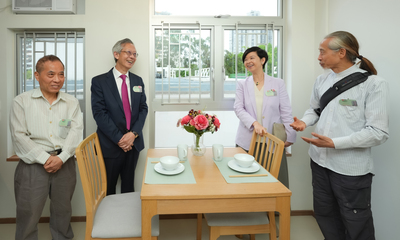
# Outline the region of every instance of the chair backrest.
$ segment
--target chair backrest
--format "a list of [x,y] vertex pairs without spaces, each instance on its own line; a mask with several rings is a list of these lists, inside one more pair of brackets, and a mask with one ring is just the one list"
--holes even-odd
[[281,164],[282,156],[284,149],[284,142],[275,136],[269,133],[262,135],[258,135],[254,130],[249,150],[249,154],[254,156],[256,161],[262,166],[276,178],[278,178],[280,168]]
[[86,223],[90,227],[86,229],[92,229],[94,216],[98,206],[102,200],[106,196],[107,184],[106,173],[105,166],[101,149],[97,133],[93,133],[81,142],[78,146],[75,151],[77,160],[85,198],[87,218]]

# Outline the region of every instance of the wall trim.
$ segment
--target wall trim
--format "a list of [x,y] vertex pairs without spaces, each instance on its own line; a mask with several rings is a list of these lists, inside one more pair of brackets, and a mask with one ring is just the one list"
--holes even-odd
[[[195,219],[197,218],[197,214],[170,214],[166,215],[160,215],[160,219]],[[314,214],[313,210],[292,210],[291,212],[291,216],[311,216],[315,217]],[[16,218],[0,218],[0,224],[15,224],[16,222]],[[86,216],[72,216],[71,218],[71,222],[86,222]],[[39,223],[49,223],[49,221],[50,217],[41,217],[39,221]]]

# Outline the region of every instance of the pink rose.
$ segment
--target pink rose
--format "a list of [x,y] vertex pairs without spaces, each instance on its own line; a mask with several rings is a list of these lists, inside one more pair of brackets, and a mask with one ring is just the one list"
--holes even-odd
[[206,129],[209,125],[208,119],[203,115],[198,115],[193,119],[194,121],[194,125],[197,130],[202,130]]
[[186,125],[188,122],[189,124],[189,122],[192,118],[188,115],[187,115],[183,117],[181,121],[181,125]]
[[220,123],[219,119],[215,117],[214,120],[214,122],[213,122],[217,129],[220,128]]
[[193,118],[192,118],[189,123],[190,123],[191,126],[195,126],[195,122]]

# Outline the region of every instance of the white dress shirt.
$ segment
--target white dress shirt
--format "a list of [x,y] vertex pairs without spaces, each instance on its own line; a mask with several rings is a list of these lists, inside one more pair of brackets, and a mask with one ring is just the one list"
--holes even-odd
[[[334,142],[335,148],[321,148],[311,144],[309,150],[309,154],[313,161],[320,165],[340,174],[351,176],[358,176],[373,172],[374,168],[371,152],[371,147],[379,145],[383,143],[388,139],[389,135],[388,85],[387,81],[378,76],[374,75],[369,76],[366,81],[344,92],[329,102],[319,117],[312,109],[319,108],[319,101],[321,97],[330,87],[343,78],[355,72],[366,72],[355,65],[337,74],[333,70],[319,76],[315,83],[310,102],[310,109],[307,110],[301,120],[305,122],[307,126],[316,124],[315,133],[331,138]],[[353,101],[357,106],[351,106],[343,104],[343,99]]]
[[[34,89],[23,93],[15,97],[11,110],[10,119],[10,129],[15,151],[18,157],[28,164],[38,163],[43,165],[51,155],[47,152],[62,148],[62,152],[57,156],[65,163],[69,158],[75,154],[75,150],[78,144],[82,141],[83,135],[83,118],[78,101],[75,97],[63,92],[59,92],[56,100],[51,105],[43,95],[40,89]],[[67,120],[71,120],[69,126],[62,126]]]
[[[120,76],[122,75],[114,66],[113,71],[113,72],[116,83],[119,93],[120,97],[122,102],[122,97],[121,88],[123,80],[122,79]],[[129,103],[131,106],[131,95],[130,86],[129,71],[126,75],[126,82],[128,93],[128,97]]]

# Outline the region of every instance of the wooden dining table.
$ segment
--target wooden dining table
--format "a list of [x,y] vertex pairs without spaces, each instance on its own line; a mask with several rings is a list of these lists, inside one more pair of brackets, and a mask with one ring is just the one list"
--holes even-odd
[[[142,212],[142,239],[146,240],[151,238],[151,219],[154,215],[167,214],[186,214],[209,213],[240,212],[251,212],[274,211],[279,212],[280,216],[279,221],[279,240],[290,240],[290,199],[292,192],[279,182],[265,183],[227,183],[212,158],[212,149],[208,147],[204,156],[193,156],[189,149],[188,154],[189,163],[196,181],[196,184],[146,184],[144,175],[141,192]],[[165,156],[177,156],[177,149],[149,149],[147,153],[147,161],[151,158],[159,158]],[[224,157],[232,157],[238,153],[244,153],[243,149],[239,148],[224,148]]]

